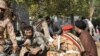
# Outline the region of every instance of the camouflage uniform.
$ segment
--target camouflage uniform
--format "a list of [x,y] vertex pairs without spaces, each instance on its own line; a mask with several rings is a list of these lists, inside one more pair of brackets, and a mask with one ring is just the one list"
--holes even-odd
[[80,41],[77,37],[70,33],[66,33],[68,34],[63,34],[63,35],[59,37],[61,37],[60,42],[60,50],[58,52],[57,48],[57,44],[58,40],[56,39],[54,40],[50,48],[50,51],[48,51],[47,56],[81,56],[81,52],[85,51],[84,50],[84,49]]
[[7,31],[11,40],[14,45],[17,45],[16,38],[15,36],[13,27],[9,19],[8,18],[3,21],[0,21],[0,49],[1,47],[0,52],[1,52],[5,49],[3,48],[4,46],[5,41],[4,40],[4,31],[7,27]]
[[15,35],[13,26],[11,22],[10,23],[10,19],[5,16],[5,12],[7,8],[7,5],[4,0],[0,0],[0,55],[2,56],[6,56],[3,54],[5,41],[4,37],[4,33],[6,29],[8,33],[11,41],[12,41],[14,49],[14,52],[17,46],[16,37],[15,39],[16,36]]

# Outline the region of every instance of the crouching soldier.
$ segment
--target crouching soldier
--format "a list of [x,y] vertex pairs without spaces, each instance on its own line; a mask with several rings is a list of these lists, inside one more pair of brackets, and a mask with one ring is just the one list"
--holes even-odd
[[53,42],[50,44],[49,45],[49,51],[47,52],[47,56],[81,56],[81,54],[84,50],[83,45],[81,43],[79,38],[74,35],[70,33],[66,32],[67,33],[63,33],[60,35],[54,35],[54,39],[55,38]]
[[32,55],[38,56],[42,56],[43,53],[45,49],[45,44],[43,38],[40,36],[32,36],[34,35],[34,31],[32,27],[30,26],[26,26],[24,30],[24,33],[25,41],[22,48],[20,52],[20,56],[24,56],[26,52],[30,52]]

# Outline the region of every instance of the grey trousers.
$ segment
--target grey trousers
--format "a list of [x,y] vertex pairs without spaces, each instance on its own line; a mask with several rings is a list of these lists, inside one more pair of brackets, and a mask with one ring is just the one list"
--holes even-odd
[[0,56],[8,56],[4,53],[0,53]]

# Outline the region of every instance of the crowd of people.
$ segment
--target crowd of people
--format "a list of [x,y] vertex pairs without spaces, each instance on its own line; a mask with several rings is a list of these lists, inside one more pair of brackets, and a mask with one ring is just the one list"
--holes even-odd
[[[40,28],[39,26],[39,31],[37,30],[37,26],[33,25],[31,26],[23,22],[22,21],[21,32],[17,30],[15,30],[15,29],[12,22],[11,21],[10,17],[7,15],[6,14],[7,12],[6,11],[8,7],[7,6],[6,2],[4,0],[0,0],[0,56],[10,56],[8,55],[13,56],[99,56],[97,55],[97,51],[96,47],[95,42],[92,37],[92,35],[88,32],[86,24],[84,21],[85,20],[79,20],[75,21],[75,25],[74,26],[72,25],[62,26],[56,21],[58,20],[51,20],[51,18],[49,16],[45,17],[45,18],[41,23]],[[6,40],[10,40],[12,44],[11,43],[12,49],[11,47],[11,52],[10,54],[5,52],[5,46],[7,45]],[[70,31],[74,30],[77,34],[75,34]]]

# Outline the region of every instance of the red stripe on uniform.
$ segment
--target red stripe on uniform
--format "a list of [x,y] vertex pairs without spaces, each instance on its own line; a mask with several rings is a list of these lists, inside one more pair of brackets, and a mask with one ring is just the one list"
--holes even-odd
[[79,44],[72,38],[66,34],[63,34],[63,36],[67,38],[73,42],[79,49],[81,52],[81,48]]

